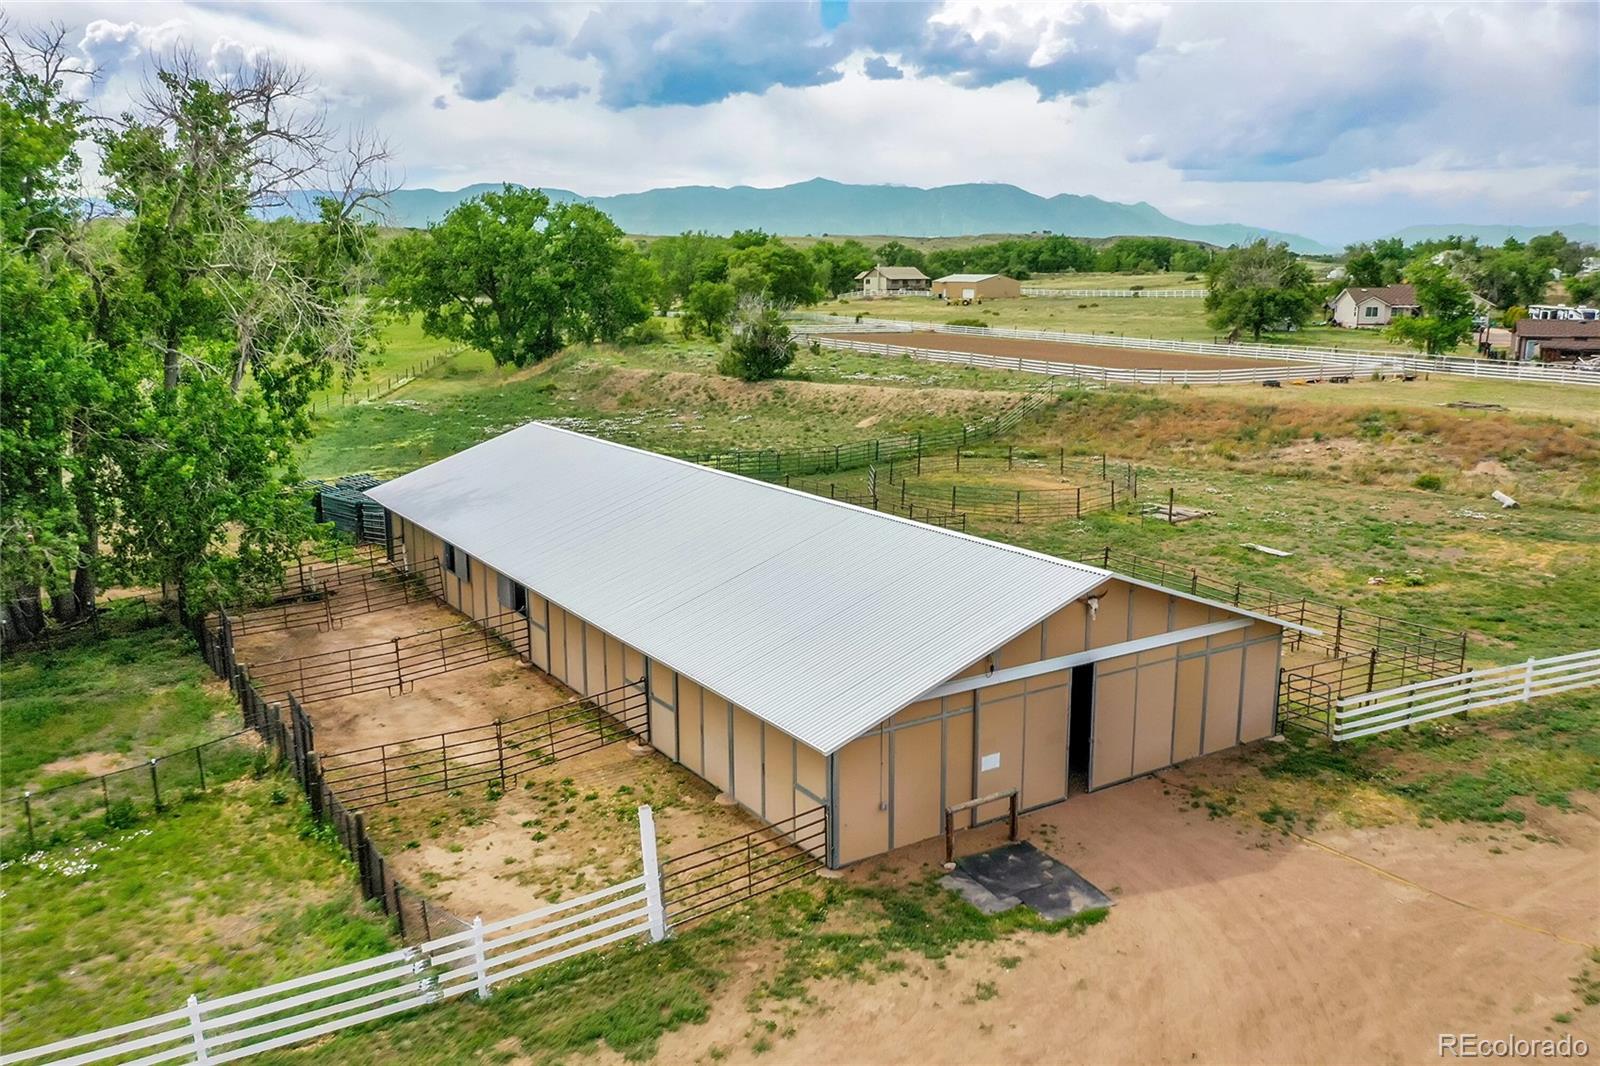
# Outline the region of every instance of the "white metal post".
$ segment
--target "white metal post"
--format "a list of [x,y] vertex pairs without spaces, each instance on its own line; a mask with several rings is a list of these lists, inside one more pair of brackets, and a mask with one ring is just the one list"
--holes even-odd
[[481,916],[474,918],[472,929],[472,944],[474,969],[476,977],[476,995],[480,1000],[487,999],[490,994],[490,984],[487,970],[483,930],[484,924]]
[[1530,657],[1526,662],[1522,698],[1522,702],[1527,702],[1531,699],[1535,674],[1535,658]]
[[189,1029],[193,1044],[194,1061],[198,1064],[207,1064],[211,1062],[206,1047],[203,1018],[197,995],[191,994],[187,1001]]
[[666,918],[662,896],[662,888],[653,811],[649,805],[642,805],[638,809],[643,872],[651,942],[660,942],[667,934]]

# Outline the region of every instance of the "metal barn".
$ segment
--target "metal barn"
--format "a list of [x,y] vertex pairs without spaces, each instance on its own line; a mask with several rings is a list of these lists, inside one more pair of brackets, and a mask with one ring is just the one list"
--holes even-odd
[[[997,542],[934,527],[542,424],[529,424],[373,489],[410,567],[439,559],[448,602],[475,619],[511,616],[527,628],[533,663],[581,693],[599,696],[637,683],[649,693],[649,742],[765,821],[778,824],[821,806],[827,813],[827,865],[838,867],[941,834],[946,807],[1014,789],[1026,811],[1274,733],[1280,651],[1286,622]],[[1005,814],[1006,803],[963,813],[974,823]]]

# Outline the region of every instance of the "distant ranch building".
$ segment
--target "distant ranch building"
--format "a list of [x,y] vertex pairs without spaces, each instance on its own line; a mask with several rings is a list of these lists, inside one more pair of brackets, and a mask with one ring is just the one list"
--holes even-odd
[[[840,866],[940,835],[948,806],[1015,791],[1024,810],[1042,807],[1275,733],[1280,655],[1288,622],[1107,571],[536,423],[526,425],[371,490],[384,509],[396,556],[410,567],[440,559],[449,604],[527,639],[533,665],[603,704],[633,685],[648,695],[648,742],[778,830],[802,813],[826,812],[826,865]],[[961,814],[961,826],[1002,816],[1009,805],[1001,800]]]
[[1017,298],[1021,296],[1021,282],[1001,274],[952,274],[935,280],[932,284],[933,296],[950,303],[972,303],[990,299]]
[[931,283],[927,276],[918,268],[906,266],[887,266],[879,265],[855,275],[855,279],[860,285],[861,296],[868,297],[917,294],[924,295],[928,293]]
[[1514,327],[1512,349],[1513,357],[1518,360],[1551,362],[1570,361],[1600,356],[1600,321],[1550,318],[1544,319],[1523,318],[1517,321]]
[[1348,287],[1342,290],[1334,300],[1332,306],[1332,320],[1336,325],[1347,328],[1382,327],[1401,317],[1415,317],[1420,314],[1415,288],[1407,283],[1373,288]]

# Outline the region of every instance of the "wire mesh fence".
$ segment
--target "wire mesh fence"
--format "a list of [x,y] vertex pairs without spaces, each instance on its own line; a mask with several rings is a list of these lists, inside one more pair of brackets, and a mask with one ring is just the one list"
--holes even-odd
[[807,876],[824,865],[828,844],[828,821],[826,808],[819,806],[771,824],[680,855],[666,857],[661,863],[663,900],[669,926],[680,927],[703,919],[724,909],[780,889]]
[[455,791],[478,785],[493,785],[502,792],[515,787],[525,773],[621,741],[649,735],[649,708],[642,682],[633,682],[590,696],[572,700],[517,717],[431,735],[322,755],[321,779],[355,810]]
[[156,813],[261,768],[264,751],[254,731],[248,729],[187,748],[163,754],[113,772],[7,798],[0,819],[0,854],[13,855],[20,851],[46,848],[83,834],[125,828],[148,814]]
[[972,425],[941,431],[900,435],[808,448],[786,449],[742,449],[684,454],[679,457],[719,469],[766,480],[781,480],[787,476],[808,476],[906,460],[928,452],[937,452],[1004,435],[1025,418],[1054,402],[1058,394],[1055,382],[1047,381],[1028,389],[1022,399],[1009,409]]

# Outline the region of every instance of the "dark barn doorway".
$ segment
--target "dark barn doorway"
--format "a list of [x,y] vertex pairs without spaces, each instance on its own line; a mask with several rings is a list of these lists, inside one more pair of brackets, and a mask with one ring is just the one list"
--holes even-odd
[[1073,667],[1071,680],[1068,743],[1068,796],[1087,791],[1091,748],[1095,674],[1095,666],[1091,663]]

